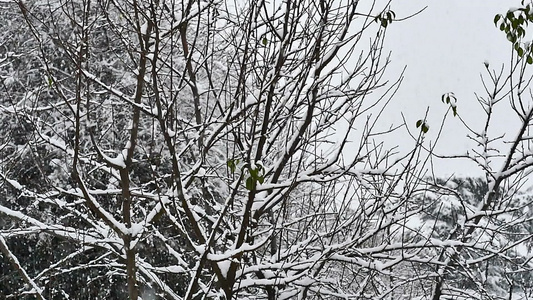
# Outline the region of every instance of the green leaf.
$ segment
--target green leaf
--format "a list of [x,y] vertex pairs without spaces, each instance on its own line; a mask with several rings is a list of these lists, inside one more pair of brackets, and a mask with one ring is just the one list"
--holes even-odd
[[394,19],[395,15],[393,11],[388,11],[386,15],[387,15],[387,20],[388,18],[389,23],[392,23],[393,19]]
[[259,176],[257,179],[260,184],[263,184],[264,182],[264,176]]
[[251,191],[252,190],[254,189],[256,184],[254,179],[252,177],[248,177],[246,181],[246,189]]
[[533,57],[530,55],[528,55],[527,58],[527,63],[529,64],[533,64]]
[[250,175],[251,178],[256,179],[257,179],[258,175],[258,169],[249,169]]
[[268,42],[267,38],[265,37],[263,37],[262,42],[263,45],[266,46]]
[[232,174],[233,172],[234,174],[236,167],[235,160],[233,159],[231,159],[227,161],[227,165],[229,168]]
[[520,39],[520,37],[524,37],[525,35],[525,30],[521,27],[520,26],[517,30],[517,35]]
[[429,126],[428,126],[424,123],[421,128],[421,130],[423,133],[427,133],[429,129]]
[[497,27],[497,22],[500,20],[501,16],[502,15],[498,14],[494,17],[494,23]]
[[524,51],[520,46],[517,50],[518,56],[522,57],[524,53]]
[[423,124],[423,120],[418,120],[416,123],[416,127],[418,128]]

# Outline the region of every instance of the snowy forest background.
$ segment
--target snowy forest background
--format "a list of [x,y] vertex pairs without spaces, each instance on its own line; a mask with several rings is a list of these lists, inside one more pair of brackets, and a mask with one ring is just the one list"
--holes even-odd
[[[304,1],[128,0],[0,0],[0,299],[508,299],[533,298],[533,199],[527,179],[533,169],[531,68],[533,51],[525,30],[533,18],[531,3],[495,17],[494,22],[513,58],[503,68],[486,65],[483,83],[487,94],[476,96],[486,118],[483,128],[472,128],[452,92],[442,96],[443,120],[459,117],[477,146],[467,152],[445,157],[435,155],[435,140],[426,139],[428,131],[447,134],[443,127],[431,126],[425,117],[390,125],[382,110],[392,101],[403,77],[387,81],[388,53],[382,51],[388,27],[409,16],[397,16],[386,2],[343,0]],[[478,178],[439,178],[431,172],[435,158],[473,161],[486,176]],[[493,118],[501,112],[518,124],[515,131],[502,136],[494,134]],[[399,132],[409,133],[411,149],[386,146],[386,141]]]

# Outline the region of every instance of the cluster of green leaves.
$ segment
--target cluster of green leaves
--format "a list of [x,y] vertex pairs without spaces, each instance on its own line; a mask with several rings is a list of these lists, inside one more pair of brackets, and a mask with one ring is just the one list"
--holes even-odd
[[[241,172],[247,171],[248,176],[245,182],[245,186],[247,190],[252,190],[256,188],[258,181],[261,185],[264,181],[264,169],[261,164],[257,164],[253,168],[248,162],[241,167]],[[240,162],[240,159],[231,159],[227,161],[227,165],[231,173],[234,174]]]
[[457,107],[456,102],[457,104],[457,99],[454,94],[453,92],[449,92],[442,95],[441,100],[443,103],[448,104],[449,104],[452,110],[454,117],[457,116]]
[[240,160],[238,159],[230,159],[227,161],[227,165],[231,173],[234,174],[237,167],[240,162]]
[[[505,15],[501,14],[496,15],[494,19],[494,24],[502,31],[506,34],[507,38],[513,45],[514,50],[517,52],[518,56],[525,58],[528,64],[533,64],[533,51],[531,43],[524,43],[523,39],[526,35],[526,28],[529,22],[533,22],[533,7],[531,3],[520,8],[509,10]],[[522,5],[524,5],[524,1],[522,1]]]
[[381,26],[385,28],[390,24],[392,23],[396,16],[394,12],[395,11],[389,10],[388,11],[384,11],[379,14],[379,15],[375,17],[374,21],[377,22],[379,22]]
[[420,130],[424,133],[427,133],[429,130],[429,126],[425,120],[424,120],[421,119],[416,122],[416,127],[421,129]]
[[246,185],[245,185],[247,190],[252,190],[256,188],[258,181],[261,185],[264,181],[264,168],[260,165],[256,165],[255,169],[247,165],[247,169],[250,176],[246,179]]

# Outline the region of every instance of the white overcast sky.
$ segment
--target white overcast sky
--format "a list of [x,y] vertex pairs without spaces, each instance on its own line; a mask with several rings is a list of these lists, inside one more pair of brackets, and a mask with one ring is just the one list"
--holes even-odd
[[[399,91],[387,111],[387,120],[397,124],[402,122],[400,111],[403,111],[407,121],[412,129],[418,119],[422,119],[429,105],[430,109],[428,120],[431,127],[427,138],[434,138],[447,106],[440,101],[441,95],[447,92],[454,92],[458,99],[458,112],[476,129],[480,128],[483,115],[474,93],[484,94],[479,74],[485,73],[484,61],[489,62],[491,67],[498,69],[506,62],[507,66],[510,56],[510,45],[503,34],[493,24],[494,16],[499,13],[505,13],[509,8],[519,6],[520,1],[474,0],[451,0],[417,1],[400,0],[392,2],[392,9],[398,17],[408,16],[426,6],[426,10],[411,19],[390,25],[387,33],[386,46],[392,53],[389,75],[398,75],[404,66],[407,66],[405,77]],[[474,145],[466,137],[466,133],[458,119],[448,118],[438,148],[440,154],[462,154]],[[448,161],[435,163],[437,175],[482,175],[481,170],[474,165],[461,161]],[[516,127],[512,115],[503,113],[500,117],[501,126],[494,129],[514,137]],[[396,142],[401,145],[405,140]]]

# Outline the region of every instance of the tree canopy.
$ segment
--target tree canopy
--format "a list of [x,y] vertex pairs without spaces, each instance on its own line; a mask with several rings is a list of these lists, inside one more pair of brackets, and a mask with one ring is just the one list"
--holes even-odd
[[[533,20],[532,3],[494,17],[494,22],[511,43],[512,60],[508,66],[494,71],[487,63],[483,79],[486,95],[476,97],[485,114],[484,128],[471,128],[453,92],[441,96],[444,118],[459,118],[477,144],[470,152],[439,158],[474,161],[486,176],[441,178],[428,175],[435,152],[426,134],[434,129],[427,118],[382,126],[388,120],[383,112],[403,79],[385,80],[387,67],[392,63],[382,47],[389,27],[409,16],[396,16],[390,5],[374,1],[227,1],[17,0],[0,2],[0,211],[0,299],[510,299],[532,294],[533,199],[525,184],[533,166],[530,129],[533,117],[530,88],[533,48],[526,38],[527,24]],[[493,136],[494,117],[504,105],[511,108],[520,126],[506,137]],[[411,134],[410,148],[405,151],[383,143],[400,130]]]

